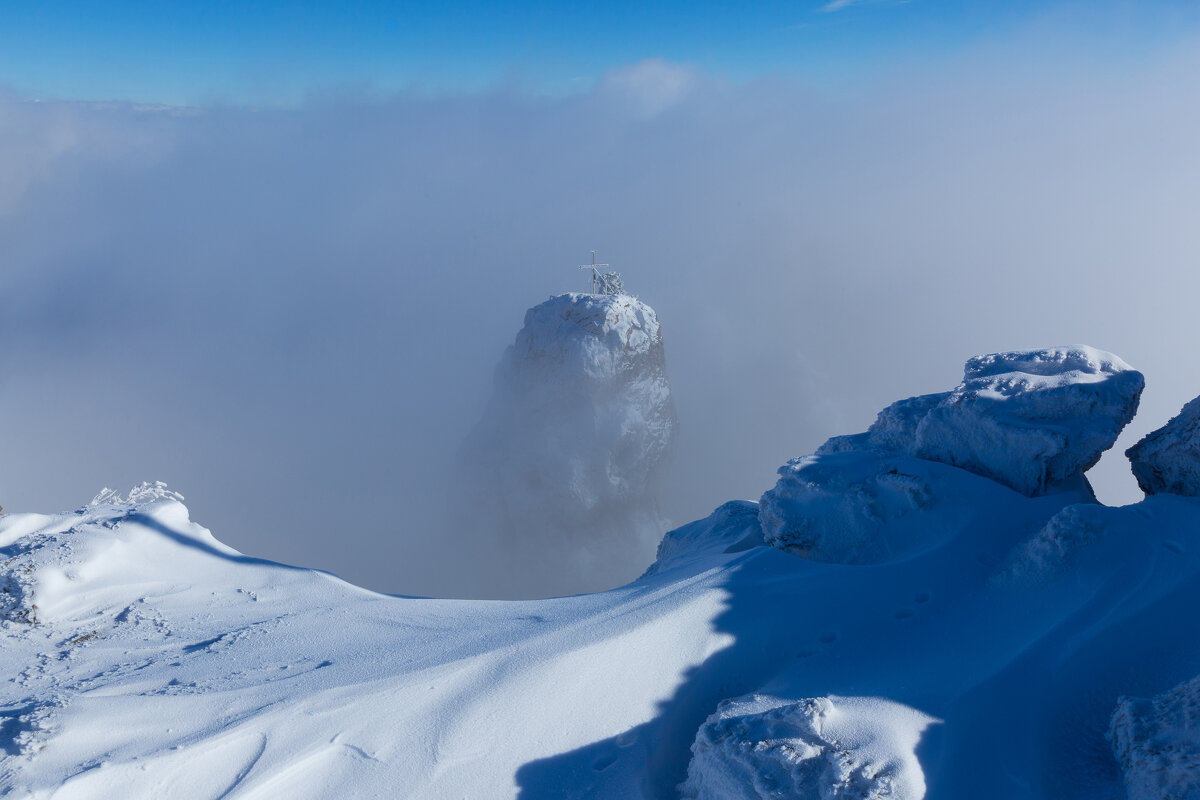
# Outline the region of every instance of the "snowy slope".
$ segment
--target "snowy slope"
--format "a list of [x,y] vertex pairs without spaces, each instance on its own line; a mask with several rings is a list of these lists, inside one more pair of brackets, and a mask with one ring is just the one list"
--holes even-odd
[[1152,696],[1200,673],[1200,638],[1186,628],[1200,602],[1200,500],[1159,496],[1124,510],[1096,508],[1098,530],[1050,559],[1030,560],[1022,548],[1071,497],[1028,498],[964,471],[958,491],[980,505],[981,513],[947,542],[905,561],[866,566],[816,563],[761,546],[686,558],[629,586],[598,595],[529,602],[434,601],[372,595],[323,574],[236,556],[191,522],[177,501],[101,505],[63,516],[16,515],[2,520],[6,580],[23,586],[21,607],[40,621],[32,626],[11,610],[4,626],[3,755],[0,787],[17,797],[669,797],[687,776],[693,739],[723,701],[757,695],[779,705],[826,697],[883,720],[933,718],[916,754],[931,798],[1121,798],[1121,772],[1105,737],[1120,696]]
[[[966,469],[893,451],[848,450],[815,457],[821,473],[811,496],[787,466],[769,503],[733,502],[663,538],[656,565],[630,585],[598,594],[534,601],[459,601],[380,596],[321,574],[236,554],[190,520],[180,500],[160,487],[143,487],[129,499],[107,494],[72,514],[0,517],[0,660],[0,794],[37,798],[699,798],[758,797],[1098,800],[1146,795],[1165,768],[1181,798],[1196,784],[1190,681],[1200,675],[1195,609],[1200,607],[1200,499],[1162,493],[1121,509],[1097,505],[1083,480],[1032,497]],[[827,521],[848,514],[830,471],[844,460],[858,471],[843,487],[880,513],[851,529],[852,547],[816,561],[767,545],[758,521],[791,520],[800,508]],[[904,469],[926,487],[913,504],[872,505],[870,491],[891,491]]]

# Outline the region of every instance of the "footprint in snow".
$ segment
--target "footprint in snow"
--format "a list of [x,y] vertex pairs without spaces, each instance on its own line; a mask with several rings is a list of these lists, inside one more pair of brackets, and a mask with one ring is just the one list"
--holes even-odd
[[605,770],[617,761],[617,756],[612,753],[606,753],[596,758],[593,763],[593,771],[600,772]]

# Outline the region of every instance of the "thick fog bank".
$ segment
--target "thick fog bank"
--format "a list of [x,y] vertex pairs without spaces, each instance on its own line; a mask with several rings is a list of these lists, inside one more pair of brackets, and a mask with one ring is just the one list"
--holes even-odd
[[780,80],[735,86],[661,61],[630,66],[585,94],[548,100],[505,90],[468,96],[319,99],[295,109],[156,109],[0,100],[0,425],[5,455],[0,500],[7,509],[72,508],[102,488],[161,478],[185,493],[196,516],[243,552],[332,570],[357,583],[396,593],[440,593],[448,578],[489,571],[467,532],[447,532],[442,488],[462,440],[483,411],[495,366],[530,305],[584,284],[575,268],[593,247],[660,316],[680,429],[664,510],[676,524],[700,517],[726,499],[756,498],[774,483],[776,466],[836,434],[863,430],[887,402],[957,381],[957,364],[977,353],[1083,340],[1118,354],[1148,377],[1139,415],[1090,475],[1102,500],[1131,501],[1141,496],[1120,452],[1200,393],[1190,345],[1200,336],[1193,300],[1200,288],[1200,242],[1190,211],[1200,205],[1198,72],[1194,54],[1103,68],[1015,42],[935,65],[829,91]]

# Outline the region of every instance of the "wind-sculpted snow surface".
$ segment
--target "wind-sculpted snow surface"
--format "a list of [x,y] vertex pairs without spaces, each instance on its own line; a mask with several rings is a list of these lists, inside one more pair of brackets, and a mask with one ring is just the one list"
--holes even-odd
[[700,729],[692,747],[693,757],[680,795],[688,800],[771,800],[775,798],[811,798],[815,800],[919,800],[925,796],[925,779],[914,752],[926,727],[937,721],[920,712],[883,699],[848,697],[821,697],[794,702],[758,696],[722,704]]
[[1196,398],[1184,406],[1179,415],[1173,418],[1163,427],[1152,432],[1126,451],[1139,486],[1147,495],[1165,493],[1193,496],[1200,496],[1200,398]]
[[1124,775],[1129,800],[1194,800],[1200,797],[1200,677],[1188,681],[1163,694],[1150,699],[1122,697],[1112,719],[1109,735]]
[[[928,462],[933,503],[915,512],[935,534],[903,559],[856,565],[818,563],[758,545],[752,504],[734,503],[668,536],[662,562],[634,584],[597,595],[522,602],[444,601],[379,596],[320,573],[238,555],[191,521],[180,502],[163,497],[132,503],[117,497],[64,515],[0,517],[0,579],[21,583],[24,614],[0,622],[0,668],[13,679],[0,684],[0,795],[27,798],[324,797],[669,799],[681,783],[695,797],[771,797],[769,779],[809,797],[921,797],[939,800],[1086,800],[1121,796],[1122,772],[1103,734],[1120,696],[1156,696],[1200,671],[1200,641],[1189,625],[1200,602],[1200,500],[1165,496],[1117,510],[1087,504],[1082,490],[1031,499],[962,470]],[[1046,530],[1060,530],[1053,569],[1025,570],[1023,581],[996,580],[1018,552],[1046,553]],[[1074,535],[1076,522],[1099,521],[1102,535]],[[1160,739],[1176,718],[1166,714]]]
[[966,363],[963,383],[950,392],[901,400],[884,410],[866,434],[833,438],[817,451],[819,455],[853,449],[875,449],[899,452],[964,468],[1034,497],[1078,476],[1095,464],[1135,414],[1144,384],[1143,376],[1114,355],[1084,345],[977,356]]
[[524,326],[498,366],[493,394],[482,420],[463,446],[454,494],[462,530],[488,537],[498,596],[532,596],[606,588],[631,579],[650,561],[665,526],[659,512],[659,488],[671,457],[677,423],[665,363],[662,329],[653,308],[628,295],[567,294],[555,297],[527,311]]
[[[0,623],[0,797],[146,800],[237,797],[253,800],[345,797],[494,798],[519,794],[514,777],[521,765],[634,728],[653,718],[657,701],[670,697],[685,671],[728,644],[731,637],[708,629],[725,596],[714,579],[681,585],[660,581],[598,595],[538,602],[466,602],[389,597],[358,589],[330,575],[244,556],[217,542],[177,501],[162,497],[135,503],[110,495],[71,514],[15,514],[0,518],[0,580],[19,576],[29,595],[20,603],[37,614]],[[533,797],[570,797],[565,786],[533,790]]]

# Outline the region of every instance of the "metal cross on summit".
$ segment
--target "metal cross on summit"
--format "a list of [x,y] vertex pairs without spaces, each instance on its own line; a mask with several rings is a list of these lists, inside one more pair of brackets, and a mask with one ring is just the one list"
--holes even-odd
[[591,294],[622,294],[623,286],[620,274],[615,272],[600,272],[600,268],[607,268],[611,265],[606,263],[596,264],[596,250],[591,250],[592,259],[590,264],[579,265],[577,269],[591,269]]

